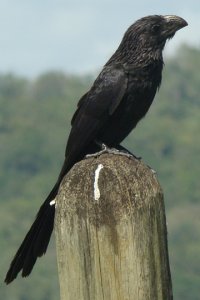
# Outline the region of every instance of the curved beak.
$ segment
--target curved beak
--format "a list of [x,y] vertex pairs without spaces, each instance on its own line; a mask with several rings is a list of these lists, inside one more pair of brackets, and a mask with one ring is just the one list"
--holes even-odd
[[164,31],[165,36],[166,38],[170,38],[173,37],[176,32],[177,31],[184,27],[188,25],[188,24],[183,18],[173,15],[166,15],[164,17],[166,24]]

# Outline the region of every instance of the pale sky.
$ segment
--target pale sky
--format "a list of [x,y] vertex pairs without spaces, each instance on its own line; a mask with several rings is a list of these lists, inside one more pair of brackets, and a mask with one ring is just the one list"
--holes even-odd
[[1,53],[0,68],[0,73],[11,72],[32,77],[49,70],[61,70],[65,72],[81,73],[92,72],[100,68],[115,50],[120,42],[125,31],[135,20],[146,15],[155,14],[175,14],[185,18],[189,26],[178,32],[174,38],[167,45],[166,53],[169,54],[173,53],[181,43],[190,43],[200,46],[200,1],[196,0],[185,1],[183,0],[118,0],[27,0],[0,0],[0,49]]

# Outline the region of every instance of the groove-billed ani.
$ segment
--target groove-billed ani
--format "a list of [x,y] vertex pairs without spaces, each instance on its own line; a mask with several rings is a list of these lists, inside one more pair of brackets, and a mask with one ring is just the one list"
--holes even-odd
[[154,98],[155,94],[161,83],[161,78],[163,66],[163,61],[162,52],[167,39],[172,38],[176,31],[186,26],[187,22],[182,18],[175,16],[163,16],[155,15],[142,18],[129,27],[116,51],[105,65],[89,91],[80,99],[77,109],[72,119],[72,127],[66,147],[65,160],[61,172],[55,185],[40,209],[34,222],[17,252],[12,262],[5,279],[7,284],[16,278],[17,274],[22,270],[22,276],[24,277],[29,275],[38,257],[42,256],[46,251],[53,228],[54,220],[55,208],[52,201],[56,196],[62,179],[74,164],[82,159],[86,154],[96,152],[98,149],[96,141],[102,142],[109,147],[117,147],[136,125],[141,118],[146,114]]

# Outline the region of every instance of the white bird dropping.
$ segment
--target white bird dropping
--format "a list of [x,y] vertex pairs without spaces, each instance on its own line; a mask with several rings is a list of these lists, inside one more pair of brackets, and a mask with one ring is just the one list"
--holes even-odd
[[94,200],[97,201],[99,200],[100,196],[100,192],[98,184],[99,177],[101,169],[103,169],[103,165],[101,164],[100,163],[95,171],[95,175],[94,186]]

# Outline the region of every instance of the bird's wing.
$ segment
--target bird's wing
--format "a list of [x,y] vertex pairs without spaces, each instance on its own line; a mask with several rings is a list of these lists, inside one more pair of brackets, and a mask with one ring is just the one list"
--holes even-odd
[[114,112],[120,103],[126,91],[128,82],[128,76],[124,69],[122,65],[117,65],[113,66],[106,66],[102,71],[95,81],[91,89],[79,100],[78,107],[72,119],[72,128],[69,137],[66,149],[66,157],[74,154],[78,151],[82,151],[91,141],[93,141],[98,134],[99,130],[105,125],[105,123]]

